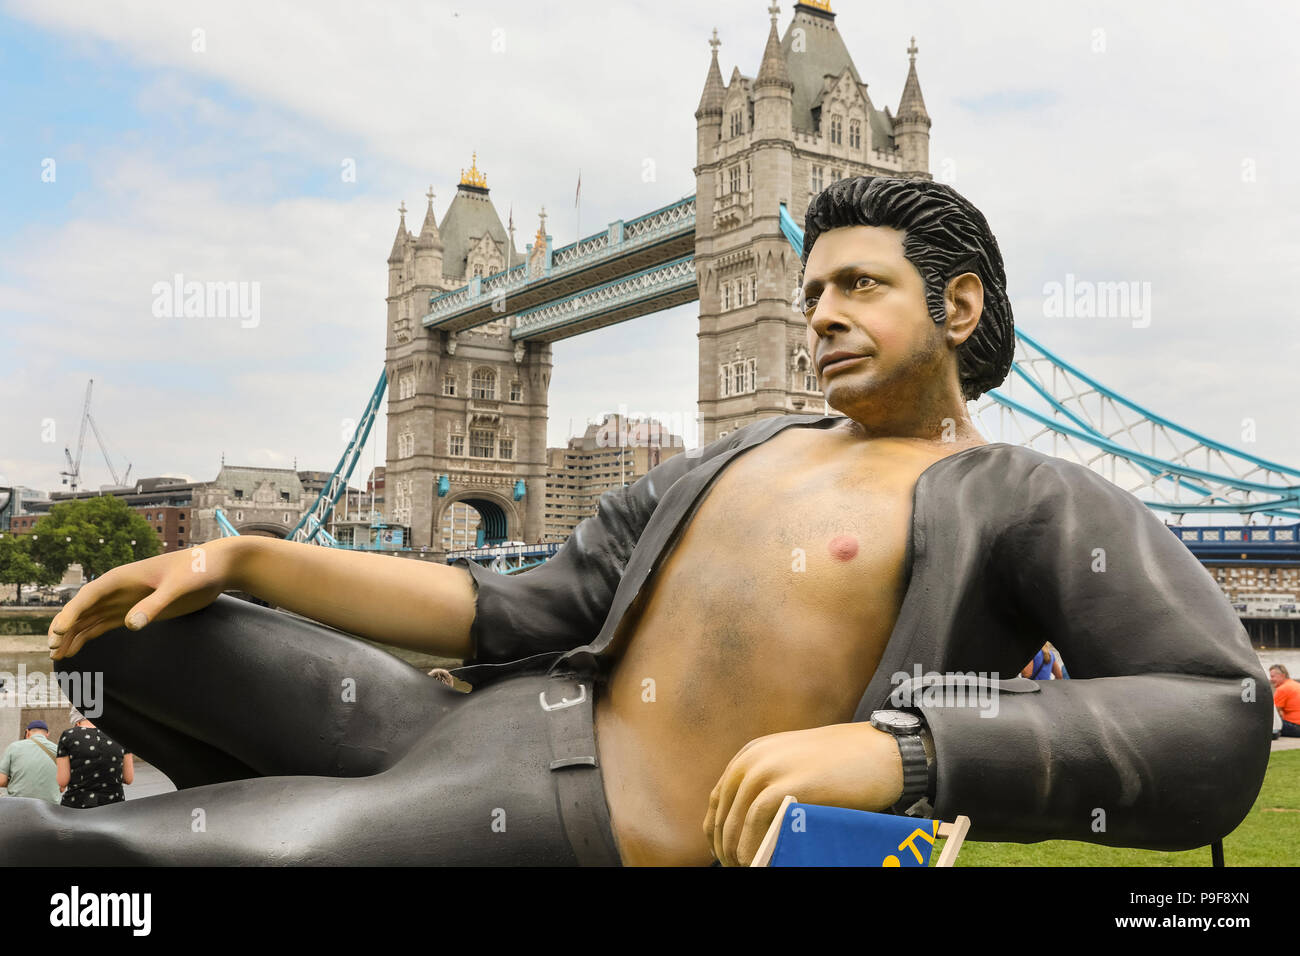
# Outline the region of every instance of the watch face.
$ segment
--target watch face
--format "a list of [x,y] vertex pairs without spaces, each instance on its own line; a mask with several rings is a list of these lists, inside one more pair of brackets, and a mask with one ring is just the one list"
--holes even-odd
[[922,725],[921,719],[915,714],[894,710],[883,710],[874,712],[871,716],[871,722],[882,729],[887,729],[896,733],[910,733],[919,731]]

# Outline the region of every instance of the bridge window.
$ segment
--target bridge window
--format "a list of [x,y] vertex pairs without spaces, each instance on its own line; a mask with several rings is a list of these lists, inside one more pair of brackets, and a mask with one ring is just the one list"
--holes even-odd
[[831,119],[830,128],[830,141],[832,145],[842,145],[842,118],[837,115],[833,115]]
[[745,189],[748,190],[751,188],[751,165],[748,159],[745,163]]
[[415,379],[413,374],[406,373],[399,376],[399,400],[409,398],[415,396]]
[[852,149],[861,149],[861,122],[855,119],[850,121],[849,128],[849,144]]
[[730,394],[729,385],[729,372],[726,365],[719,367],[719,391],[720,397],[726,397]]
[[473,271],[473,277],[482,277],[483,273],[483,269],[481,264],[476,264]]
[[448,372],[444,374],[442,392],[443,396],[456,396],[456,383],[454,373]]
[[243,500],[243,489],[234,489],[234,496],[235,500]]
[[735,193],[740,192],[741,172],[739,164],[730,168],[729,173],[729,180],[730,192]]
[[288,491],[282,491],[280,494],[282,500],[286,502],[290,500],[290,496]]
[[749,278],[749,300],[751,304],[756,303],[757,297],[757,289],[756,276],[751,275]]
[[406,458],[414,455],[414,435],[410,432],[405,432],[398,435],[398,458]]
[[837,169],[832,169],[831,174],[831,183],[836,182],[843,178],[841,170]]
[[513,439],[503,438],[498,441],[498,457],[504,459],[513,459]]
[[723,311],[731,309],[731,284],[726,282],[723,286],[722,305]]
[[450,435],[448,447],[449,455],[454,456],[464,456],[464,436],[460,435]]
[[288,524],[290,520],[290,515],[286,512],[283,516],[283,523]]
[[756,384],[756,359],[750,358],[745,360],[744,368],[745,378],[745,391],[751,391],[755,390]]
[[810,371],[805,373],[804,378],[804,390],[810,392],[814,392],[818,390],[816,374]]
[[823,167],[819,165],[811,165],[810,189],[813,194],[820,193],[823,189]]
[[471,386],[471,397],[476,399],[495,400],[495,373],[490,369],[481,368],[474,371]]
[[730,114],[730,136],[735,137],[743,132],[742,111],[736,110]]
[[522,384],[516,381],[511,383],[510,388],[510,401],[515,402],[521,402],[523,397]]
[[492,457],[493,447],[493,433],[489,430],[475,429],[471,431],[470,442],[470,457],[487,458]]
[[244,518],[243,512],[239,510],[236,514],[236,521],[242,522]]

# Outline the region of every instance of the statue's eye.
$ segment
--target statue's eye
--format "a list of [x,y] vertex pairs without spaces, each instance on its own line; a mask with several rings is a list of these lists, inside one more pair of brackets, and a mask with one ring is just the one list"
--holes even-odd
[[818,297],[814,296],[813,297],[805,298],[803,304],[803,310],[805,315],[810,315],[815,309],[818,301]]
[[854,286],[855,289],[862,289],[869,288],[877,282],[874,279],[866,275],[861,275],[856,280]]

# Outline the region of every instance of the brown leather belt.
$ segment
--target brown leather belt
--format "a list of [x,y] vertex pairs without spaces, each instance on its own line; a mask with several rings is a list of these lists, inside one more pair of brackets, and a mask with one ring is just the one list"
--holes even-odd
[[547,722],[552,757],[550,766],[556,786],[557,803],[564,829],[580,866],[614,866],[621,865],[613,835],[597,755],[594,728],[594,682],[589,678],[569,673],[554,673],[549,676],[538,702]]

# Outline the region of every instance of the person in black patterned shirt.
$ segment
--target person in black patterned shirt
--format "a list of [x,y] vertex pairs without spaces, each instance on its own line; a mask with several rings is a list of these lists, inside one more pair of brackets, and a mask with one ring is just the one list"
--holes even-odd
[[124,801],[123,785],[133,782],[133,756],[74,709],[70,716],[73,725],[61,735],[58,745],[58,784],[64,791],[61,806],[75,808],[88,808]]

